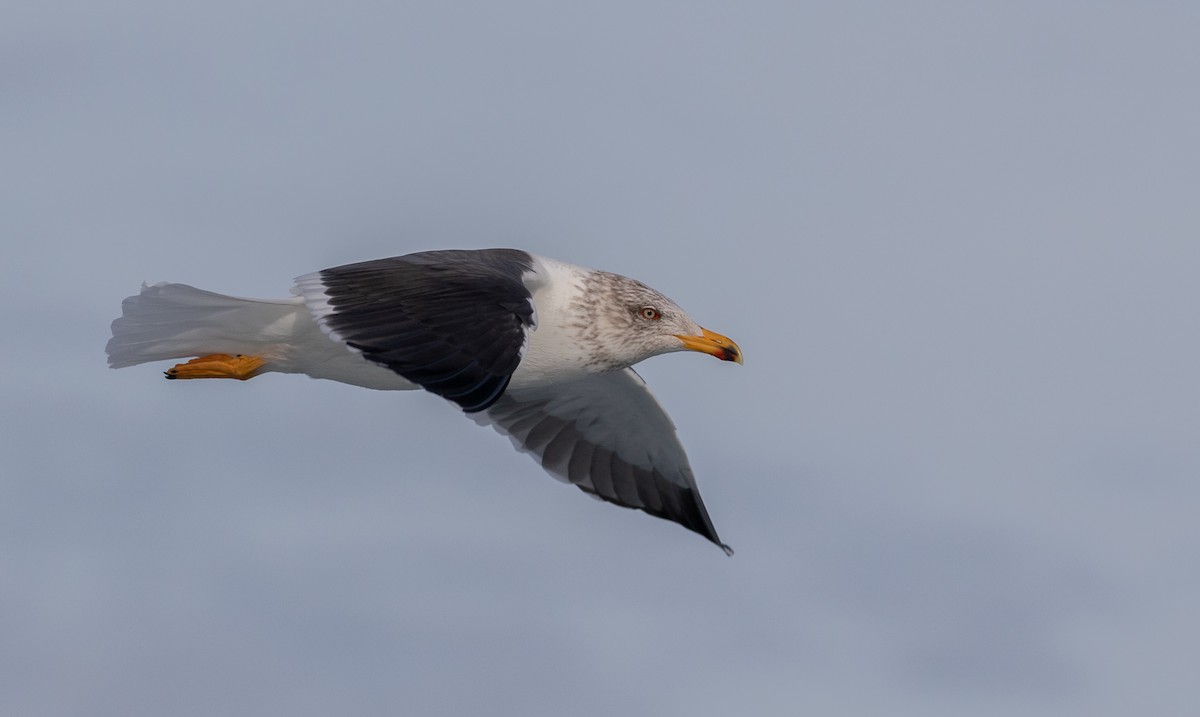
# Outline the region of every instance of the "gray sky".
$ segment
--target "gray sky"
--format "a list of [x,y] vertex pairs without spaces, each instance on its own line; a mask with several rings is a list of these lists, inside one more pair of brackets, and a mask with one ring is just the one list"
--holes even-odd
[[[1173,714],[1194,703],[1200,604],[1200,388],[1196,288],[1200,262],[1200,11],[1194,3],[595,3],[440,3],[437,8],[283,3],[16,3],[0,25],[0,218],[7,313],[0,441],[0,713],[13,715],[738,714]],[[110,322],[142,281],[174,280],[243,296],[285,296],[294,276],[341,263],[435,248],[513,246],[646,280],[745,349],[744,368],[689,354],[660,357],[639,367],[681,430],[713,519],[735,558],[672,524],[586,499],[433,396],[374,392],[287,375],[238,382],[163,382],[156,365],[109,372],[102,356]]]

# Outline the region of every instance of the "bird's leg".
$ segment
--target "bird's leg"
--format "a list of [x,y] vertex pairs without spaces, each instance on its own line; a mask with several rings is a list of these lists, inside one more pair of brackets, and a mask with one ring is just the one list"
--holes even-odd
[[230,379],[246,380],[258,374],[260,368],[266,364],[266,360],[258,356],[246,355],[213,354],[192,359],[186,363],[178,364],[165,372],[166,379],[232,378]]

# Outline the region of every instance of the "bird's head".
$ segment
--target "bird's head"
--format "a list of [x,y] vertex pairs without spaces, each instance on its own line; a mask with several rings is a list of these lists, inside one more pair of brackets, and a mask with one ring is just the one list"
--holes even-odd
[[703,352],[726,361],[743,362],[741,350],[734,341],[722,335],[703,328],[674,302],[659,292],[635,280],[616,275],[596,272],[607,285],[605,291],[594,294],[606,297],[605,305],[596,315],[598,334],[604,353],[609,354],[614,365],[629,366],[655,355],[684,350]]

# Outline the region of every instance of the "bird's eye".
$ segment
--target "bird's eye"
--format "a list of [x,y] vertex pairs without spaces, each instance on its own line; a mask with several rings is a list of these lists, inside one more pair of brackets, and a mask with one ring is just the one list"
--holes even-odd
[[647,320],[656,321],[661,319],[661,312],[653,307],[648,306],[642,308],[640,311],[640,316]]

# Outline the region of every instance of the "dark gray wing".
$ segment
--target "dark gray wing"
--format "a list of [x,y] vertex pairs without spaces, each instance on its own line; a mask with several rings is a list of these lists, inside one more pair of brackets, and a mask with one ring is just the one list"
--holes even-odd
[[485,411],[472,416],[480,425],[491,425],[511,438],[517,448],[534,456],[550,474],[608,502],[642,510],[654,516],[674,521],[714,542],[729,554],[733,551],[720,540],[701,499],[690,465],[674,426],[637,373],[630,368],[545,387],[510,389]]
[[424,252],[327,269],[298,279],[299,291],[325,331],[368,358],[426,389],[459,404],[467,412],[479,411],[491,405],[504,391],[524,352],[526,329],[535,324],[531,294],[521,278],[534,267],[529,254],[508,248],[473,251],[451,250]]

